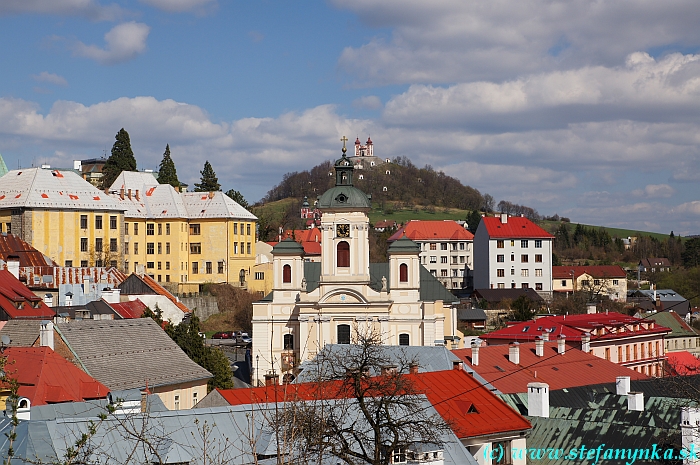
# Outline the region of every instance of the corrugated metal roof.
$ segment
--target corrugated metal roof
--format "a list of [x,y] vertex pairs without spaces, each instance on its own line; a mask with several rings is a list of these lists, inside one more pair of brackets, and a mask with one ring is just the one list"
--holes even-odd
[[66,285],[83,284],[87,279],[92,283],[108,284],[111,287],[116,287],[127,277],[124,273],[116,268],[112,267],[108,268],[100,267],[74,267],[52,266],[35,266],[33,267],[20,267],[19,273],[20,277],[30,288],[57,289],[62,285]]
[[488,234],[489,238],[493,239],[498,238],[508,239],[533,238],[552,239],[555,237],[528,219],[523,217],[517,217],[509,216],[506,223],[502,223],[500,215],[493,217],[483,217],[479,227],[485,227]]
[[35,266],[57,266],[57,264],[51,259],[17,236],[11,234],[3,233],[0,236],[0,258],[6,263],[10,255],[19,257],[20,267]]
[[8,270],[0,270],[0,306],[10,319],[53,319],[55,312],[43,302],[43,300],[32,292],[13,275]]
[[19,170],[13,170],[0,178],[0,209],[23,208],[70,209],[108,211],[124,211],[123,207],[117,202],[72,171],[64,171],[36,168],[28,168]]
[[587,274],[595,278],[626,278],[626,272],[618,265],[598,265],[594,266],[552,266],[552,275],[553,279],[571,278],[573,272],[574,276],[577,278],[584,274]]

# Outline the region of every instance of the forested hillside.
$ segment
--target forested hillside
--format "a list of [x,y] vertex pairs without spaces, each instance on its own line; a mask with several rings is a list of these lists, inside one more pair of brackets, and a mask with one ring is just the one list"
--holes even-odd
[[[372,196],[373,201],[384,205],[388,202],[397,203],[399,208],[405,205],[419,205],[454,208],[465,210],[492,208],[494,200],[488,195],[483,195],[476,189],[462,184],[459,180],[429,166],[418,168],[406,157],[400,157],[387,164],[355,171],[354,185]],[[307,171],[287,173],[279,184],[271,189],[262,202],[270,202],[288,198],[302,198],[308,195],[310,202],[334,185],[333,168],[333,162],[327,161]]]

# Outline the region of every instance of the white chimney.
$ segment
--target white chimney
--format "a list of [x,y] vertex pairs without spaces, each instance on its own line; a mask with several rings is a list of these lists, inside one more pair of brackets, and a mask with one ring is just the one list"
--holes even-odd
[[[690,450],[700,444],[700,408],[694,407],[681,407],[681,422],[682,446],[684,450]],[[691,455],[684,459],[684,464],[689,465],[698,463],[700,460],[695,456]]]
[[472,354],[472,365],[474,366],[478,366],[479,364],[479,345],[474,341],[473,340],[471,344]]
[[65,294],[65,306],[72,306],[72,302],[73,294],[70,292],[69,292]]
[[549,418],[549,385],[545,383],[532,382],[527,384],[528,392],[528,416],[536,417]]
[[627,395],[630,391],[630,387],[631,379],[629,376],[621,376],[616,378],[616,391],[617,395],[623,396]]
[[[24,397],[20,397],[18,400],[17,408],[16,412],[16,416],[18,420],[30,420],[31,402],[28,398]],[[9,402],[8,405],[9,407]]]
[[630,392],[627,394],[628,402],[628,411],[644,411],[644,392]]
[[566,346],[566,339],[565,335],[561,334],[557,337],[557,348],[558,354],[562,355],[565,354]]
[[48,347],[54,351],[54,327],[53,322],[45,320],[40,322],[40,347]]
[[514,364],[518,365],[520,363],[519,358],[519,343],[517,342],[513,342],[509,344],[509,361]]
[[591,350],[590,345],[590,333],[587,332],[583,334],[582,339],[582,343],[581,350],[586,353],[590,353]]
[[545,330],[542,334],[542,340],[545,341],[549,341],[549,333],[546,331]]
[[536,337],[535,346],[535,350],[536,356],[541,357],[545,356],[544,355],[544,340],[540,336]]
[[9,256],[8,255],[6,265],[7,263],[7,269],[15,278],[19,279],[19,272],[20,264],[19,257],[15,256]]
[[501,213],[500,217],[502,225],[503,224],[507,224],[508,218],[508,214],[506,213]]
[[597,313],[597,310],[596,303],[592,302],[587,304],[587,314],[593,314]]
[[46,294],[45,295],[43,301],[46,306],[51,307],[53,306],[53,295],[48,293]]

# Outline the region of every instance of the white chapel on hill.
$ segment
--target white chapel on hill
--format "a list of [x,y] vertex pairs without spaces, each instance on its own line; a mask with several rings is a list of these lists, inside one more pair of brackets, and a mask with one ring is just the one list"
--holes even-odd
[[301,362],[312,358],[327,344],[351,344],[359,330],[380,333],[384,344],[391,345],[431,346],[436,345],[458,346],[461,334],[457,332],[456,307],[457,299],[420,264],[420,248],[416,243],[404,237],[393,242],[388,251],[389,263],[369,263],[369,217],[371,202],[367,195],[353,186],[353,164],[347,159],[344,145],[341,158],[335,162],[335,185],[319,198],[318,207],[321,211],[321,261],[305,262],[303,246],[290,238],[280,242],[273,249],[273,290],[265,298],[253,304],[253,356],[254,380],[260,382],[266,374],[274,372],[286,381],[293,379]]

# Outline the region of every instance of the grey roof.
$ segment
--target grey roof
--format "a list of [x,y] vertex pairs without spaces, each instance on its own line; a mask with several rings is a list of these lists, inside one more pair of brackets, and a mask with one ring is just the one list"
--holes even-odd
[[[580,407],[568,407],[550,406],[550,418],[528,417],[533,426],[527,441],[527,447],[561,449],[567,451],[584,445],[589,449],[604,445],[605,449],[625,448],[630,449],[651,447],[652,444],[670,444],[679,431],[681,406],[687,405],[687,401],[681,401],[663,397],[645,398],[645,407],[643,412],[627,410],[627,397],[614,394],[605,394]],[[503,400],[522,414],[527,416],[527,393],[500,395]],[[562,457],[556,460],[544,460],[548,463],[571,463]]]
[[[192,465],[203,465],[204,447],[208,456],[220,462],[235,465],[276,463],[276,456],[271,462],[264,459],[276,455],[276,443],[274,428],[266,421],[273,416],[276,408],[285,409],[285,404],[258,404],[187,410],[150,412],[146,414],[122,415],[109,415],[104,421],[98,422],[93,415],[80,417],[22,421],[16,429],[15,454],[18,463],[54,463],[63,458],[66,451],[93,424],[97,424],[96,433],[90,438],[91,454],[85,459],[90,463],[109,457],[114,463],[177,463],[188,462]],[[443,434],[444,463],[448,465],[477,465],[476,461],[453,433]],[[145,431],[146,439],[154,446],[158,453],[155,458],[151,447],[139,447],[135,435],[125,434],[124,424],[134,431]],[[0,456],[6,453],[8,445],[7,433],[10,427],[8,421],[0,421]],[[319,461],[313,461],[324,465],[336,465],[338,460],[328,456]],[[425,397],[421,396],[426,410],[433,414],[437,414]],[[357,421],[353,414],[343,416],[343,421]],[[206,430],[206,442],[202,437]]]
[[544,299],[532,288],[523,289],[521,288],[517,288],[513,289],[475,289],[473,294],[475,297],[482,298],[489,302],[497,303],[506,299],[510,299],[514,300],[523,295],[529,298],[534,302],[544,302]]
[[32,208],[90,210],[122,211],[126,210],[119,203],[83,179],[73,171],[62,171],[39,168],[26,168],[28,169],[12,170],[0,178],[0,209],[23,208]]
[[[428,271],[422,264],[420,267],[420,300],[424,302],[432,302],[440,300],[446,303],[454,303],[459,301],[452,293],[448,291],[440,281]],[[370,263],[369,267],[370,275],[370,282],[369,286],[376,291],[380,291],[382,287],[382,277],[387,277],[387,290],[390,290],[389,285],[390,279],[390,270],[389,263]],[[321,267],[321,263],[317,262],[304,262],[304,276],[306,280],[308,293],[314,290],[318,287],[320,281]],[[261,301],[267,301],[272,299],[272,292]]]
[[466,309],[457,309],[457,319],[460,321],[485,321],[487,318],[486,314],[484,310],[479,308],[470,308]]
[[222,192],[187,192],[181,194],[184,203],[190,219],[225,218],[245,219],[249,221],[258,219],[257,217],[245,209],[232,199]]
[[58,332],[90,375],[113,390],[120,390],[136,388],[145,388],[146,384],[153,387],[212,378],[211,374],[188,357],[162,329],[150,318],[122,320],[92,320],[74,321],[56,324]]
[[39,337],[40,327],[41,320],[8,320],[2,328],[0,328],[0,335],[6,335],[10,337],[11,341],[9,346],[31,347]]
[[[91,417],[95,418],[102,413],[106,413],[107,404],[111,404],[117,408],[127,402],[137,402],[140,406],[141,398],[141,391],[137,389],[124,391],[111,391],[109,395],[113,400],[113,403],[106,399],[100,399],[81,402],[68,402],[53,404],[49,404],[38,406],[31,406],[31,420],[51,420],[63,418],[77,418]],[[150,412],[157,412],[168,411],[160,398],[157,394],[152,394],[148,396],[148,408]]]

